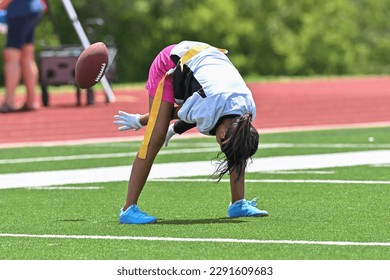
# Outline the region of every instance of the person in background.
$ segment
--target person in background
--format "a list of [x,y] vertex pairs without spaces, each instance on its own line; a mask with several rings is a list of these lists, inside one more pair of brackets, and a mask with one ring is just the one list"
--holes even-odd
[[[0,113],[5,113],[21,111],[28,111],[37,110],[39,106],[35,99],[35,89],[38,84],[39,76],[38,68],[35,59],[34,33],[35,29],[41,18],[44,6],[41,0],[0,0],[0,9],[6,9],[7,13],[7,20],[8,28],[6,44],[3,54],[4,66],[4,78],[6,91],[4,100],[0,108]],[[23,78],[27,96],[24,104],[21,108],[16,107],[15,100],[15,91],[20,82],[21,78]]]

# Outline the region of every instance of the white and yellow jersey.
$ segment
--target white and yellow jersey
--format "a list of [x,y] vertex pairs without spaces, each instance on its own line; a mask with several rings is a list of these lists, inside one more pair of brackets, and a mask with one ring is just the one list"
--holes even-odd
[[[173,82],[174,94],[176,102],[183,105],[178,113],[179,118],[183,121],[190,124],[195,124],[200,132],[207,135],[215,135],[215,127],[219,120],[225,116],[240,116],[248,112],[252,112],[254,118],[256,114],[256,107],[251,92],[238,71],[231,62],[224,52],[219,49],[200,42],[184,41],[174,47],[170,54],[172,59],[177,65],[173,74]],[[181,64],[180,60],[193,46],[205,46],[189,59]]]

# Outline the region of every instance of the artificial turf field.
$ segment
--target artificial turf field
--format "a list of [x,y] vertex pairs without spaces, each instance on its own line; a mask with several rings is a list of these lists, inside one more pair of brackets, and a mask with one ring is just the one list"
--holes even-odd
[[[229,183],[225,180],[217,184],[207,176],[184,178],[178,177],[173,180],[152,180],[147,183],[139,201],[139,208],[160,219],[155,225],[122,225],[118,223],[118,211],[124,202],[127,186],[126,181],[48,186],[29,188],[27,182],[24,188],[6,188],[0,180],[0,259],[5,260],[114,260],[118,259],[139,260],[268,260],[390,260],[390,179],[389,164],[372,164],[302,170],[255,172],[247,174],[246,195],[248,199],[258,197],[259,207],[269,211],[270,217],[230,219],[226,217],[230,198]],[[81,145],[0,149],[0,175],[37,171],[64,170],[130,165],[140,142],[116,142]],[[390,150],[390,127],[261,134],[260,149],[254,158],[325,154],[363,151]],[[176,136],[158,157],[156,163],[210,161],[216,156],[218,146],[212,137],[183,139]]]

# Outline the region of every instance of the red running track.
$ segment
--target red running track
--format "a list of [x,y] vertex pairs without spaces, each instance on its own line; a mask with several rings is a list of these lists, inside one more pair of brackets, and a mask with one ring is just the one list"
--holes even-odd
[[[367,126],[374,125],[390,126],[390,77],[344,78],[306,80],[296,81],[252,83],[248,85],[253,93],[257,107],[257,114],[254,125],[262,131],[273,129],[278,130],[319,128],[361,125]],[[39,111],[22,113],[0,114],[0,144],[20,145],[24,143],[37,144],[41,142],[64,141],[103,138],[113,138],[143,135],[144,129],[137,131],[119,132],[113,122],[113,117],[119,109],[129,112],[146,112],[148,107],[145,89],[117,90],[113,88],[118,101],[112,104],[106,104],[103,92],[95,91],[95,104],[91,106],[83,105],[77,108],[75,93],[54,94],[50,95],[50,107],[42,107]],[[197,133],[194,128],[192,132]]]

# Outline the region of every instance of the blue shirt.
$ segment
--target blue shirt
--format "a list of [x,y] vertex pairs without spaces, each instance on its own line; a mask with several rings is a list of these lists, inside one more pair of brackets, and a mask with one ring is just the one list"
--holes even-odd
[[13,0],[10,4],[7,9],[7,16],[10,17],[19,17],[26,16],[31,14],[38,13],[42,10],[43,7],[40,1],[41,0]]

